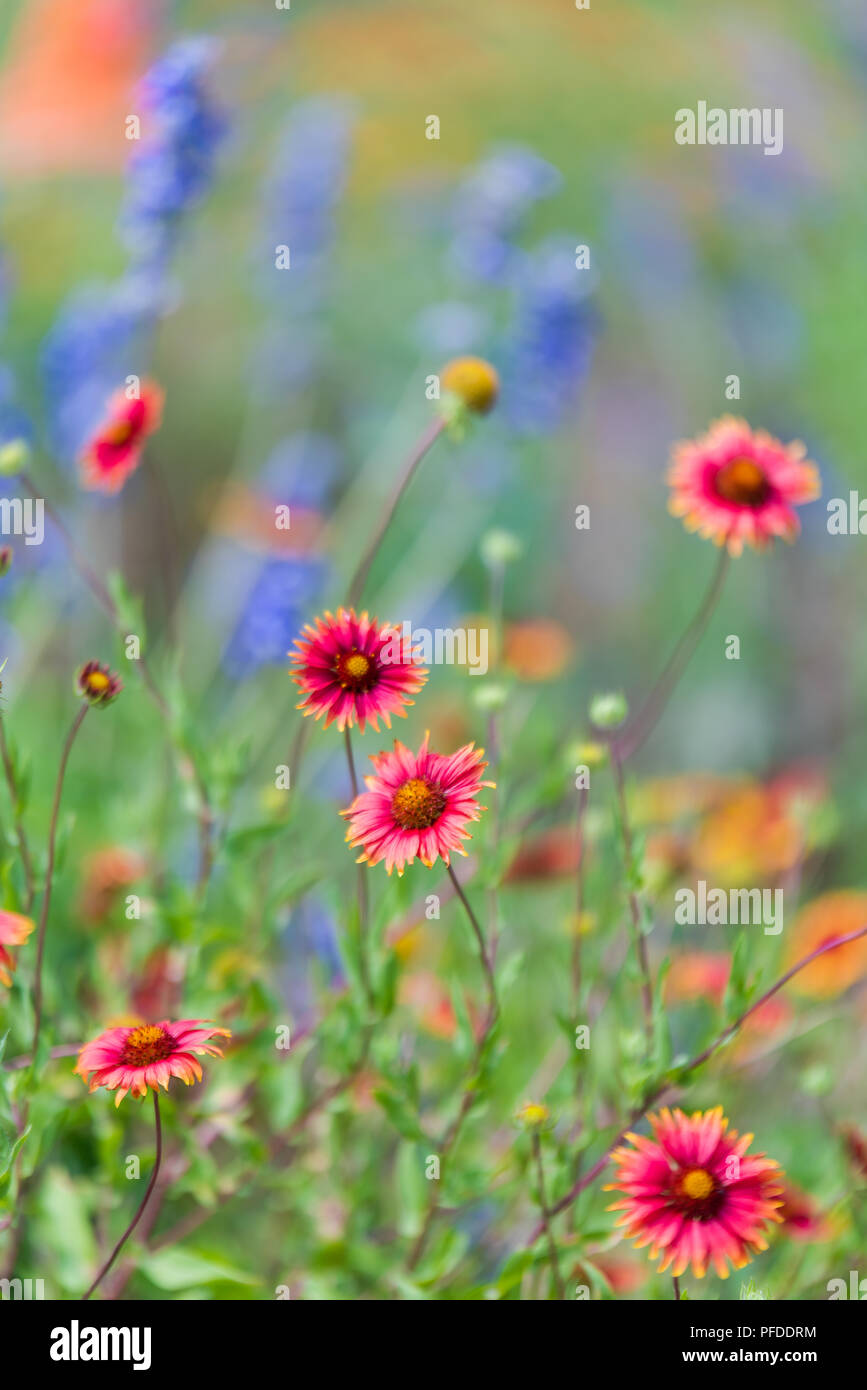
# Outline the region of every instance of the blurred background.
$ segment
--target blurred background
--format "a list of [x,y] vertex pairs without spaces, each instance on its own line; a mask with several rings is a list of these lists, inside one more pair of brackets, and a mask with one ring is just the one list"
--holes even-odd
[[[803,535],[794,547],[736,561],[719,609],[668,714],[639,759],[638,812],[656,888],[703,874],[714,883],[786,883],[793,905],[833,889],[861,890],[867,813],[862,537],[828,536],[826,502],[867,484],[864,454],[867,14],[858,0],[699,4],[691,0],[620,0],[579,12],[565,0],[319,1],[282,10],[252,1],[6,0],[0,20],[0,443],[27,438],[35,477],[100,575],[122,570],[167,687],[178,679],[209,758],[222,822],[239,840],[221,878],[194,1003],[273,1007],[247,990],[275,983],[302,1022],[342,973],[337,919],[355,880],[333,811],[349,794],[339,741],[314,729],[296,791],[305,797],[303,839],[288,831],[272,769],[288,762],[298,720],[285,657],[303,622],[341,600],[405,453],[430,418],[426,379],[457,353],[489,357],[502,376],[501,402],[461,445],[440,442],[415,481],[371,573],[365,604],[382,618],[429,628],[487,624],[495,644],[487,677],[437,666],[400,736],[417,745],[426,727],[444,751],[494,732],[513,886],[505,893],[507,929],[528,955],[511,1022],[517,1060],[499,1083],[499,1124],[538,1072],[546,1045],[532,1041],[562,1005],[551,996],[574,905],[571,772],[594,690],[645,691],[695,608],[717,557],[667,514],[664,475],[671,446],[728,411],[806,446],[822,472],[823,499],[802,510]],[[195,821],[173,795],[160,723],[50,526],[40,548],[13,539],[13,568],[0,581],[0,642],[8,723],[32,759],[32,816],[45,820],[74,669],[91,656],[121,668],[128,689],[113,711],[89,722],[70,794],[69,862],[59,899],[69,931],[53,944],[56,1005],[94,921],[93,896],[148,875],[155,917],[122,947],[109,941],[55,1039],[68,1043],[129,1005],[129,961],[169,987],[168,950],[179,921],[160,894],[195,875]],[[120,498],[82,494],[74,462],[112,392],[132,372],[166,389],[165,422]],[[785,149],[774,159],[755,147],[680,147],[673,139],[675,110],[707,104],[784,108]],[[800,1113],[778,1116],[777,1158],[793,1161],[801,1132],[840,1085],[853,1101],[858,1054],[835,1064],[809,1026],[795,1065],[811,1078]],[[437,1039],[453,1028],[439,944],[414,941],[400,959],[416,971],[406,997]],[[284,872],[255,931],[274,948],[266,968],[237,926],[255,915],[260,843]],[[376,909],[391,936],[418,924],[426,883],[384,885]],[[606,810],[589,827],[599,842],[597,922],[617,918]],[[842,1159],[810,1149],[796,1177],[834,1198]],[[778,1081],[769,1062],[734,1122],[756,1129]],[[771,973],[789,945],[764,936],[753,944],[756,968]],[[344,1269],[308,1286],[324,1297],[350,1297]],[[107,869],[91,857],[120,849],[140,860]],[[686,973],[685,998],[722,996]],[[274,531],[274,505],[292,507],[291,531]],[[585,922],[601,970],[617,968]],[[387,745],[371,731],[357,744],[363,756]],[[663,947],[673,932],[668,898],[660,913]],[[727,635],[740,637],[741,660],[724,659]],[[590,506],[590,529],[575,530],[575,507]],[[686,1047],[701,1023],[690,1013],[680,1039]]]

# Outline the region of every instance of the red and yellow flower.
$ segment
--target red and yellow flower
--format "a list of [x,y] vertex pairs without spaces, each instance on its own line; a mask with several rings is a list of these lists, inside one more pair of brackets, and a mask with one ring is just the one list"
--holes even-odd
[[384,859],[389,876],[396,867],[400,877],[417,856],[428,868],[440,857],[448,867],[451,851],[466,855],[462,842],[469,837],[466,826],[479,819],[482,809],[476,798],[482,787],[494,784],[480,780],[484,769],[483,752],[470,743],[449,756],[428,751],[428,734],[416,754],[396,740],[393,751],[371,756],[375,774],[364,779],[368,790],[360,794],[341,814],[348,819],[347,842],[362,851],[357,861],[374,865]]
[[297,706],[306,715],[313,714],[316,720],[324,716],[326,728],[334,721],[341,732],[357,724],[362,733],[369,722],[376,731],[380,717],[389,728],[391,715],[406,716],[406,709],[428,676],[410,639],[393,626],[369,618],[368,614],[340,608],[335,616],[328,612],[305,627],[295,646],[299,649],[290,656],[295,665],[292,677],[306,696]]
[[768,1222],[779,1222],[783,1190],[779,1165],[762,1154],[746,1155],[753,1137],[731,1131],[720,1107],[688,1116],[677,1108],[649,1116],[654,1138],[628,1134],[629,1143],[614,1150],[612,1158],[617,1167],[616,1180],[606,1187],[626,1195],[608,1209],[622,1213],[616,1225],[624,1227],[638,1249],[650,1245],[650,1258],[660,1258],[660,1273],[670,1267],[677,1278],[691,1265],[696,1277],[703,1278],[710,1263],[721,1278],[729,1277],[728,1261],[737,1269],[748,1264],[754,1252],[768,1248],[763,1232]]
[[196,1055],[222,1056],[222,1050],[208,1040],[216,1036],[231,1037],[229,1030],[212,1026],[209,1020],[189,1019],[180,1021],[109,1028],[82,1048],[74,1072],[82,1076],[91,1092],[100,1087],[117,1091],[116,1107],[128,1093],[143,1098],[151,1088],[156,1093],[161,1085],[167,1092],[170,1079],[178,1076],[187,1086],[202,1079],[202,1069]]
[[815,500],[821,492],[817,467],[805,459],[806,448],[799,440],[785,445],[764,431],[755,431],[743,420],[727,416],[713,423],[703,436],[676,445],[667,479],[672,491],[668,510],[683,519],[685,526],[739,556],[745,543],[761,550],[778,538],[793,540],[801,528],[794,508]]
[[108,403],[106,417],[83,449],[79,461],[81,482],[84,488],[109,494],[116,494],[138,466],[146,439],[160,427],[165,393],[156,384],[146,381],[141,383],[138,395],[130,397],[123,388],[114,393]]

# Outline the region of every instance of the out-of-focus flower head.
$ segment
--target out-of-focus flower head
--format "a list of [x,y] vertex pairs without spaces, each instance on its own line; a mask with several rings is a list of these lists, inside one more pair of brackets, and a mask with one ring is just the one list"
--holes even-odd
[[185,962],[182,952],[163,946],[150,953],[131,984],[130,995],[134,1010],[141,1019],[171,1014],[179,1007],[185,970]]
[[139,375],[146,356],[146,343],[159,315],[160,305],[140,293],[142,287],[125,278],[114,285],[95,285],[74,292],[64,303],[43,343],[41,359],[54,446],[64,459],[76,458],[103,418],[106,402],[119,381],[132,373]]
[[576,405],[590,367],[597,328],[597,314],[589,300],[588,271],[576,268],[575,245],[572,239],[557,237],[545,241],[522,259],[515,276],[513,316],[504,351],[503,388],[503,408],[508,424],[522,433],[553,432],[561,426]]
[[778,1216],[782,1218],[782,1233],[798,1241],[826,1241],[832,1238],[834,1232],[833,1225],[821,1211],[811,1197],[789,1182],[783,1182],[782,1187],[782,1204],[778,1209]]
[[85,861],[80,903],[80,912],[84,921],[91,924],[101,924],[113,909],[122,890],[138,881],[146,871],[146,862],[138,852],[112,845],[100,849],[89,855]]
[[92,706],[103,707],[112,702],[124,687],[117,675],[109,670],[108,666],[92,660],[80,668],[76,676],[75,684],[76,692]]
[[696,1278],[703,1278],[710,1263],[721,1278],[729,1277],[729,1261],[738,1269],[748,1264],[754,1252],[768,1248],[763,1232],[769,1221],[779,1222],[782,1189],[780,1165],[763,1154],[746,1155],[753,1136],[730,1131],[721,1107],[688,1116],[678,1109],[649,1116],[654,1138],[628,1134],[629,1145],[620,1145],[611,1155],[617,1169],[616,1179],[606,1189],[627,1194],[608,1209],[622,1213],[616,1224],[624,1227],[639,1249],[650,1245],[650,1259],[660,1258],[660,1273],[670,1267],[677,1278],[691,1265]]
[[527,1101],[516,1112],[516,1121],[521,1127],[530,1131],[537,1131],[547,1126],[551,1117],[549,1108],[544,1103]]
[[[815,899],[801,911],[787,936],[785,959],[787,968],[827,943],[867,925],[867,893],[850,890],[841,890],[827,893]],[[867,974],[867,934],[845,945],[827,951],[792,977],[792,988],[802,995],[818,998],[831,998],[843,993]]]
[[314,557],[269,558],[263,565],[250,591],[242,613],[223,657],[223,663],[228,673],[235,679],[247,677],[266,665],[278,665],[284,662],[288,645],[299,628],[308,609],[311,594],[317,590],[324,578],[324,563]]
[[452,263],[464,277],[500,284],[508,278],[520,253],[513,243],[533,206],[559,190],[564,181],[558,170],[528,148],[515,145],[495,149],[467,175],[457,191],[453,213],[454,231],[449,254]]
[[0,910],[0,982],[8,988],[12,983],[12,973],[15,968],[15,960],[6,948],[11,945],[17,946],[24,943],[34,929],[34,921],[20,914],[6,910]]
[[164,392],[151,381],[143,381],[135,395],[129,395],[124,388],[117,390],[108,401],[105,418],[96,432],[88,441],[80,457],[81,484],[86,489],[113,495],[120,491],[129,476],[138,467],[147,437],[158,429],[161,423]]
[[764,431],[753,431],[745,420],[727,416],[715,421],[703,436],[676,445],[667,479],[672,490],[668,510],[683,519],[686,527],[728,549],[732,555],[740,555],[745,544],[761,549],[766,548],[778,537],[793,541],[801,527],[794,508],[816,499],[820,490],[818,469],[805,458],[806,448],[799,440],[786,446]]
[[[267,557],[250,585],[222,660],[224,667],[235,680],[251,675],[263,666],[281,664],[310,607],[311,600],[327,581],[327,562],[318,545],[324,519],[321,511],[339,471],[339,452],[331,438],[313,431],[302,431],[280,440],[270,455],[254,488],[230,491],[214,513],[213,529],[241,544],[246,551],[265,552]],[[289,507],[289,528],[276,528],[277,508]]]
[[698,998],[706,998],[718,1006],[722,1004],[731,969],[731,958],[728,953],[684,952],[673,959],[665,981],[665,997],[670,1002],[689,1001]]
[[504,664],[518,679],[530,682],[544,682],[558,679],[568,668],[574,658],[575,650],[574,640],[565,627],[556,620],[542,617],[522,620],[507,625],[504,636]]
[[463,356],[452,360],[443,367],[440,376],[444,399],[453,398],[469,411],[476,414],[486,414],[493,408],[499,393],[499,377],[492,365],[479,357]]
[[791,869],[805,851],[803,826],[790,809],[790,800],[771,787],[758,784],[747,784],[738,788],[705,816],[695,831],[690,854],[696,869],[723,886],[773,878]]
[[856,1125],[847,1125],[842,1132],[847,1155],[858,1177],[863,1180],[867,1180],[867,1136]]
[[322,365],[329,344],[320,314],[335,277],[330,254],[336,234],[336,213],[344,191],[355,118],[351,104],[342,98],[318,95],[295,105],[281,133],[263,188],[263,212],[256,253],[257,281],[268,306],[280,305],[280,317],[272,316],[256,358],[256,383],[283,393],[303,389]]
[[142,137],[129,160],[126,197],[121,214],[121,230],[134,258],[148,262],[164,257],[173,244],[182,215],[202,198],[212,182],[218,149],[226,132],[226,120],[208,90],[208,80],[219,46],[206,36],[178,39],[146,73],[140,85]]
[[522,841],[506,873],[506,882],[531,882],[572,875],[577,871],[580,857],[578,839],[574,824],[550,828]]
[[446,1040],[452,1039],[457,1031],[457,1023],[454,1009],[448,992],[433,971],[417,971],[402,978],[399,993],[400,1001],[411,1009],[417,1016],[421,1027],[431,1036]]

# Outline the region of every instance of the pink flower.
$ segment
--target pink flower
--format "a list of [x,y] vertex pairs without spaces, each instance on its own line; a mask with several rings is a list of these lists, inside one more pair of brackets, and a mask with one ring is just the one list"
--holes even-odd
[[20,914],[5,910],[0,910],[0,983],[10,988],[15,967],[15,960],[5,948],[10,945],[22,945],[34,929],[34,924],[32,920]]
[[79,459],[82,487],[114,495],[121,489],[129,476],[138,466],[146,438],[158,429],[161,422],[164,392],[153,382],[141,382],[140,396],[129,398],[124,389],[117,391],[108,402],[107,417],[85,447]]
[[357,617],[354,611],[340,608],[335,616],[328,612],[303,629],[302,636],[295,644],[299,650],[290,656],[297,667],[292,677],[307,697],[296,706],[317,719],[325,715],[325,728],[335,721],[341,732],[357,723],[362,734],[368,721],[376,731],[381,717],[389,728],[391,714],[406,716],[405,707],[414,703],[409,697],[422,688],[427,676],[411,643],[396,627],[370,619],[366,612]]
[[222,1057],[221,1050],[207,1040],[218,1035],[231,1037],[229,1030],[210,1026],[209,1020],[191,1020],[110,1028],[81,1048],[78,1064],[73,1071],[87,1081],[91,1092],[100,1087],[118,1091],[116,1107],[128,1093],[143,1098],[150,1087],[156,1092],[161,1084],[167,1090],[171,1077],[179,1077],[187,1086],[202,1078],[202,1068],[193,1054]]
[[484,767],[483,752],[470,743],[449,756],[429,752],[427,734],[417,755],[396,740],[393,751],[371,756],[376,775],[364,778],[368,790],[360,794],[342,815],[350,820],[346,840],[362,851],[358,861],[373,865],[384,859],[389,876],[396,867],[399,875],[417,857],[430,868],[439,856],[447,866],[451,850],[465,855],[461,842],[469,837],[466,826],[479,818],[483,809],[475,799],[481,787],[495,785],[479,780]]
[[805,459],[805,446],[798,441],[785,445],[762,430],[754,432],[745,421],[727,416],[713,423],[705,435],[676,446],[667,479],[672,489],[668,510],[684,519],[686,528],[727,547],[731,555],[739,555],[745,543],[759,549],[769,546],[777,536],[792,541],[801,529],[794,508],[816,499],[821,491],[816,467]]
[[625,1226],[637,1249],[650,1244],[650,1258],[661,1257],[660,1272],[670,1267],[677,1278],[691,1265],[697,1277],[703,1277],[710,1261],[721,1278],[729,1277],[728,1260],[738,1269],[749,1263],[753,1252],[768,1248],[762,1232],[768,1221],[781,1222],[782,1190],[780,1165],[761,1154],[745,1156],[753,1136],[729,1132],[721,1107],[688,1116],[678,1109],[648,1116],[655,1138],[627,1134],[632,1146],[621,1146],[611,1154],[618,1169],[615,1182],[606,1186],[627,1195],[608,1209],[624,1212],[616,1225]]

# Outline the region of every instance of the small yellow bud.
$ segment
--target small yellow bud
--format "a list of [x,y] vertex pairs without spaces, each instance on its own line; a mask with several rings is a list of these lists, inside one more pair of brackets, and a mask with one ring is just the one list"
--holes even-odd
[[499,393],[499,378],[495,369],[483,359],[469,356],[453,359],[442,370],[440,376],[442,388],[457,397],[471,411],[481,414],[487,413],[493,408]]

